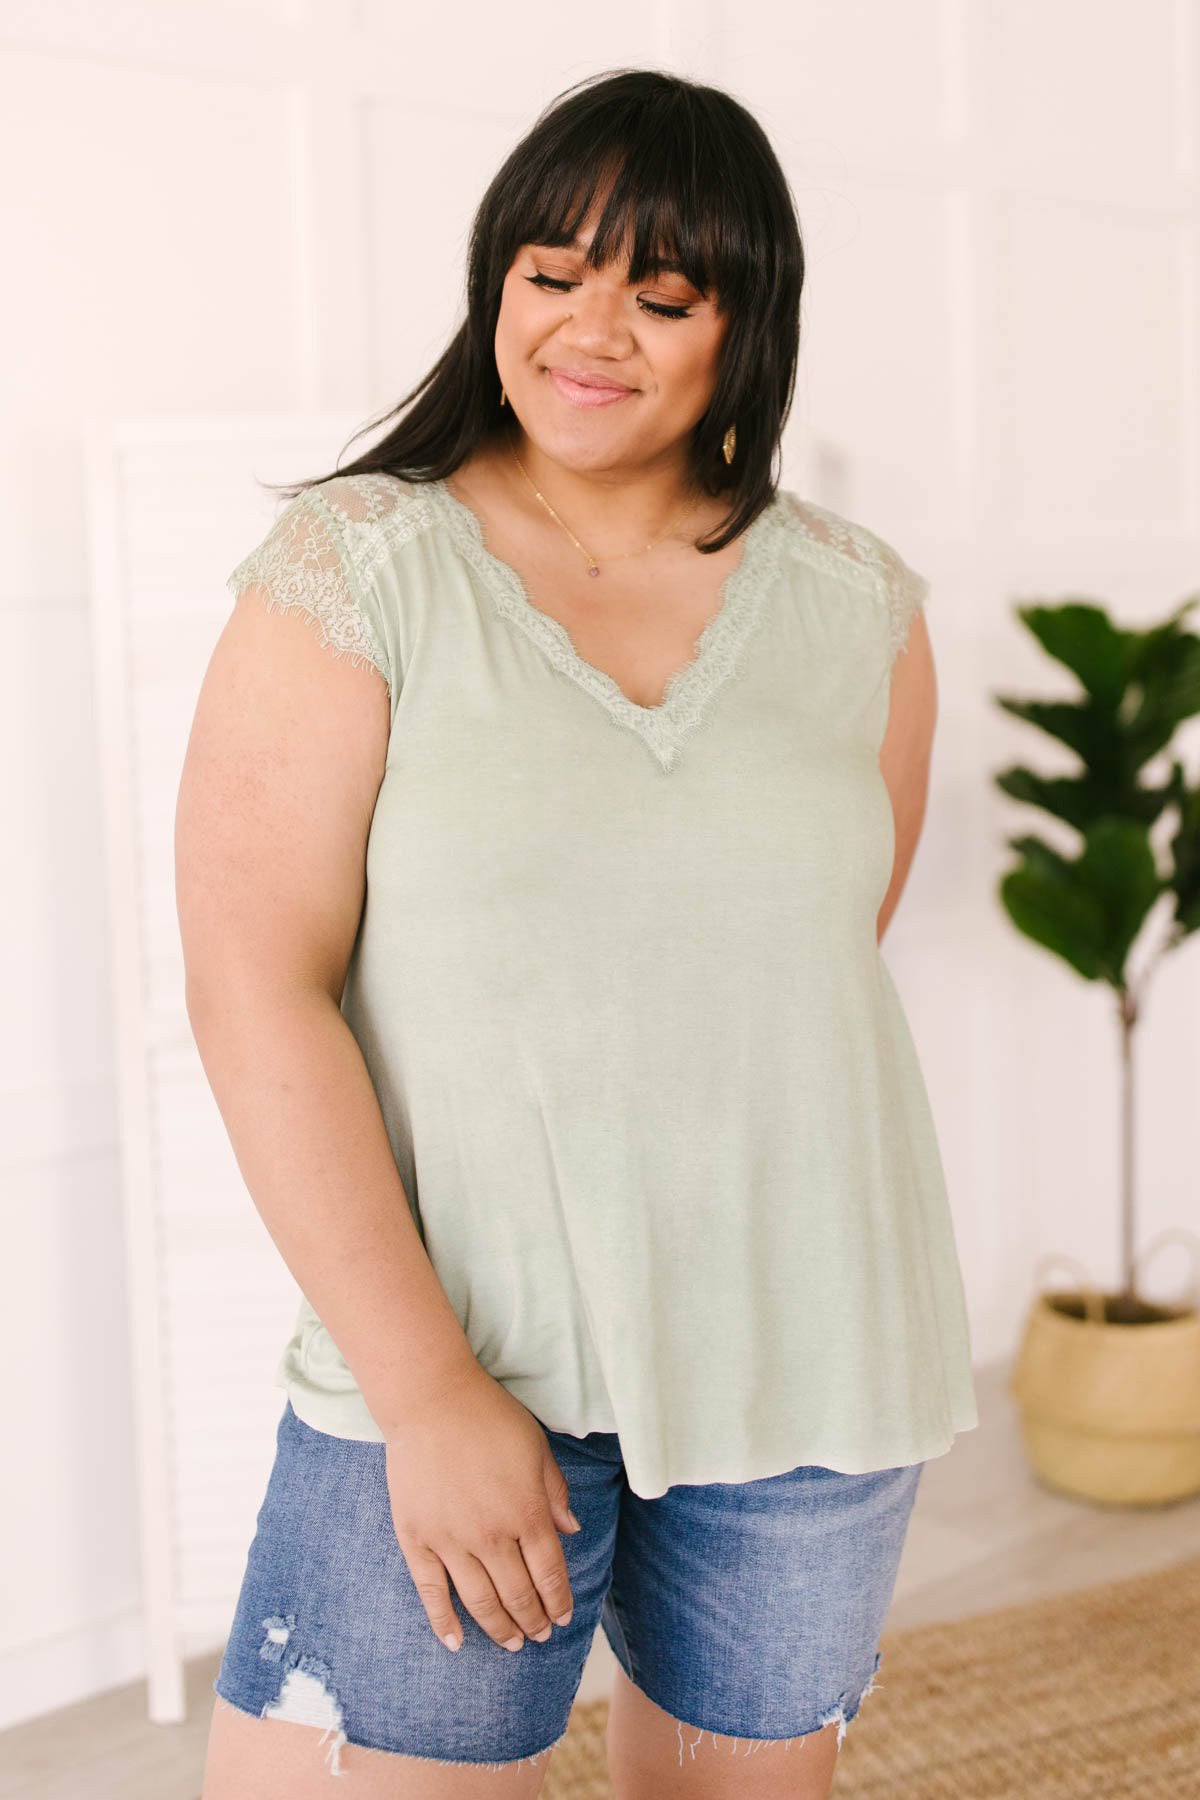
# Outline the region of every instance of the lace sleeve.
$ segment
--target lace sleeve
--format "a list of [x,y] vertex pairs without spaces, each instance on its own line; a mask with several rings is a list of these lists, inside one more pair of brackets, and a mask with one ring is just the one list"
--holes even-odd
[[858,571],[858,579],[881,597],[887,607],[889,663],[893,662],[906,646],[912,614],[925,606],[931,589],[928,580],[907,564],[892,545],[865,526],[785,490],[790,508],[808,547],[808,554],[829,568],[845,572],[848,566]]
[[883,544],[886,589],[889,612],[890,656],[892,663],[906,647],[911,619],[915,613],[926,605],[930,590],[930,582],[905,562],[891,546]]
[[236,597],[252,585],[262,589],[268,610],[298,611],[314,629],[320,643],[338,657],[376,669],[390,688],[392,679],[385,639],[376,607],[354,564],[339,517],[315,489],[306,489],[286,505],[264,538],[229,574],[225,584]]

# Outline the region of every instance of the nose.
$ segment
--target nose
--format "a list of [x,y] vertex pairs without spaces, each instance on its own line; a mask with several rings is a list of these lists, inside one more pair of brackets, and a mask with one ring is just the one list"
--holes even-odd
[[570,311],[558,334],[561,343],[588,356],[619,358],[629,353],[633,340],[623,295],[596,284],[583,283],[569,299]]

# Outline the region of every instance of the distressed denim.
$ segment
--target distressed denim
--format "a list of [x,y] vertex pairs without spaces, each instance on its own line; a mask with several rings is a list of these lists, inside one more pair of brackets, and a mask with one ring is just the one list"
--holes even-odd
[[288,1400],[278,1423],[275,1456],[214,1691],[246,1713],[322,1725],[333,1775],[344,1743],[452,1763],[503,1765],[548,1753],[563,1735],[598,1624],[630,1679],[680,1723],[680,1758],[704,1735],[761,1741],[799,1738],[837,1720],[839,1746],[882,1662],[877,1648],[924,1462],[851,1475],[813,1464],[745,1483],[680,1484],[649,1500],[630,1491],[616,1434],[595,1432],[583,1438],[546,1431],[582,1530],[561,1536],[574,1602],[571,1624],[510,1653],[485,1633],[449,1587],[465,1640],[453,1653],[435,1637],[395,1536],[385,1470],[385,1445],[326,1434],[301,1421]]

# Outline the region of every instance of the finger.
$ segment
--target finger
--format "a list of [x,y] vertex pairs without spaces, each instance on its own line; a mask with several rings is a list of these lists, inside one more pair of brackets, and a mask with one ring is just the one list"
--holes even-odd
[[460,1649],[463,1639],[462,1628],[450,1597],[447,1571],[440,1558],[429,1548],[410,1543],[400,1545],[413,1581],[435,1635],[451,1649]]
[[447,1548],[442,1558],[460,1600],[465,1608],[495,1642],[505,1648],[515,1651],[523,1647],[524,1637],[521,1628],[502,1603],[488,1568],[479,1557],[469,1552]]
[[538,1586],[525,1560],[520,1543],[514,1538],[509,1538],[486,1552],[486,1567],[502,1604],[524,1633],[539,1641],[545,1641],[551,1634],[550,1618],[542,1603]]
[[556,1530],[560,1532],[566,1530],[573,1533],[582,1528],[571,1509],[568,1483],[543,1433],[543,1481],[550,1503]]
[[547,1615],[556,1625],[563,1626],[569,1624],[573,1611],[573,1596],[559,1534],[540,1526],[522,1535],[518,1541],[525,1562]]

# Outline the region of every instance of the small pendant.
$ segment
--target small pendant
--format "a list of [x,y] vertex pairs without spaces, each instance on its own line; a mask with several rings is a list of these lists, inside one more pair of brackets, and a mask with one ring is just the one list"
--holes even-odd
[[598,565],[594,563],[592,563],[588,571],[589,576],[598,576],[600,572]]

